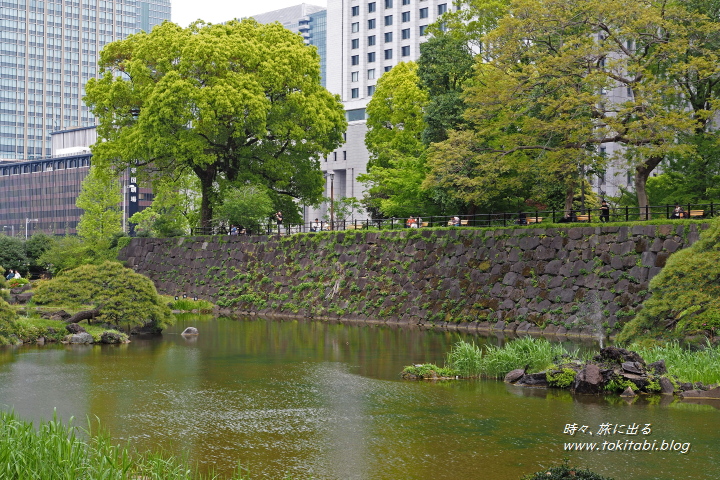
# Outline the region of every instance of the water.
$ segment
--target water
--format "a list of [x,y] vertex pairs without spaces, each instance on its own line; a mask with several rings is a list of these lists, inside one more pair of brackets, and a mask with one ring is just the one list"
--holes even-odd
[[[133,341],[123,346],[50,346],[0,350],[0,407],[13,408],[23,418],[35,420],[51,418],[55,410],[63,420],[75,416],[74,424],[86,425],[86,418],[97,418],[118,442],[129,440],[140,449],[159,448],[186,453],[191,461],[228,474],[240,462],[254,478],[337,479],[514,479],[560,462],[565,457],[615,479],[720,479],[719,410],[715,406],[674,402],[658,397],[638,399],[631,404],[618,398],[574,397],[563,391],[521,388],[493,381],[415,382],[399,380],[403,365],[428,361],[440,363],[453,343],[466,336],[456,333],[317,323],[185,318],[160,338]],[[615,451],[563,452],[564,442],[624,440],[691,443],[689,453]],[[566,424],[586,425],[595,434],[603,423],[651,425],[650,435],[564,435]],[[185,338],[178,334],[188,325],[199,328],[200,336]]]

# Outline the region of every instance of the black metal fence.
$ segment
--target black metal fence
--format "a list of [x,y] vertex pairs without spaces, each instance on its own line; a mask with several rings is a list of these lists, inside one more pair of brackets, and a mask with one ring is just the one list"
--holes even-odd
[[[675,213],[676,205],[666,205],[639,207],[609,207],[605,212],[601,209],[590,209],[573,211],[551,210],[540,210],[513,212],[488,213],[469,215],[422,216],[413,218],[414,222],[409,222],[409,218],[394,218],[313,222],[302,224],[287,224],[279,225],[273,222],[263,226],[262,231],[246,232],[252,234],[277,234],[281,235],[299,233],[323,231],[340,231],[370,229],[392,230],[406,228],[447,227],[506,227],[516,225],[535,225],[545,223],[599,223],[683,218],[691,219],[713,218],[719,206],[712,203],[681,205],[679,214]],[[197,227],[192,229],[192,235],[208,235],[229,234],[228,228],[223,226]]]

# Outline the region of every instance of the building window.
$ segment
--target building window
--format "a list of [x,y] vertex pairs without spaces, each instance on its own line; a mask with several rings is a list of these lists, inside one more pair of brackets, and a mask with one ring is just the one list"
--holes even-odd
[[359,31],[359,22],[356,22],[351,24],[351,30],[354,34],[355,33]]
[[401,51],[403,57],[410,56],[410,46],[403,46]]
[[359,98],[359,88],[354,88],[352,89],[351,90],[351,98]]
[[385,43],[387,43],[392,42],[393,36],[393,32],[386,32],[384,35],[384,39]]
[[385,8],[392,8],[393,6],[393,0],[385,0]]
[[406,12],[402,12],[402,22],[409,22],[411,18],[410,12],[408,11]]
[[347,160],[347,151],[343,151],[343,160]]
[[384,52],[384,57],[387,61],[387,59],[392,59],[393,57],[393,50],[391,49],[386,49]]
[[401,32],[401,38],[404,39],[410,39],[411,33],[410,29],[408,27],[407,29],[403,29]]
[[427,25],[421,25],[419,28],[419,34],[420,36],[424,36],[426,35]]
[[368,29],[375,29],[376,27],[376,20],[374,19],[369,19],[368,22]]
[[421,19],[424,18],[428,18],[429,11],[427,6],[426,8],[421,8],[419,11],[419,16]]
[[354,49],[358,49],[359,47],[359,39],[356,38],[351,40],[351,48]]
[[375,92],[375,86],[373,85],[367,87],[367,92],[368,96],[372,96]]
[[447,5],[446,3],[444,4],[439,4],[438,7],[438,17],[447,11]]
[[337,152],[335,151],[334,153],[333,151],[334,161],[337,161]]
[[393,24],[393,16],[391,15],[389,15],[384,17],[384,24],[387,26],[389,26]]
[[386,66],[385,65],[384,70],[385,73],[390,71],[392,67],[393,66]]
[[354,65],[358,65],[359,63],[359,55],[355,55],[351,57],[351,64]]
[[359,72],[357,71],[353,72],[351,72],[351,81],[354,82],[355,82],[359,81]]
[[367,42],[368,46],[374,46],[376,43],[376,39],[375,35],[373,35],[367,37]]
[[375,79],[375,69],[368,69],[367,72],[367,79],[370,80]]
[[369,52],[367,55],[367,59],[368,63],[376,62],[375,61],[375,52]]
[[359,14],[359,6],[353,6],[351,9],[351,15],[354,16],[358,16]]
[[372,3],[368,3],[368,13],[371,13],[376,11],[376,2],[370,2]]
[[410,5],[410,0],[402,0],[402,5]]

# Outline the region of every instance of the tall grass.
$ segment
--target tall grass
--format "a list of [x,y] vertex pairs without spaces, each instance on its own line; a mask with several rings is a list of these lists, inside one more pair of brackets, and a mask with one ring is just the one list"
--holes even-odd
[[456,343],[448,354],[447,359],[448,367],[455,369],[464,377],[475,377],[480,376],[492,378],[502,378],[512,370],[527,367],[529,371],[541,371],[554,364],[564,355],[568,355],[574,358],[577,357],[578,351],[569,352],[561,344],[554,344],[544,339],[536,339],[529,336],[511,341],[503,346],[486,346],[484,351],[475,344],[462,341]]
[[[129,447],[121,447],[113,445],[106,434],[89,435],[89,432],[62,423],[57,418],[40,424],[36,430],[32,423],[19,420],[14,413],[0,412],[0,479],[21,479],[26,478],[62,480],[91,479],[123,480],[127,479],[148,478],[168,480],[219,479],[219,476],[199,474],[176,457],[159,452],[141,453],[131,451]],[[240,480],[244,478],[239,471],[231,479]]]
[[663,359],[668,369],[668,373],[677,377],[682,382],[700,382],[706,384],[720,383],[720,346],[713,346],[708,343],[702,350],[692,350],[682,346],[676,341],[663,345],[645,346],[637,344],[630,345],[628,349],[633,350],[640,354],[647,363],[651,363]]

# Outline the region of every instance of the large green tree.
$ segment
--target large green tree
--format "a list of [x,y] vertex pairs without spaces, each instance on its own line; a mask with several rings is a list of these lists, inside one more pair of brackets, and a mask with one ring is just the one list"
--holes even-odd
[[[217,182],[223,180],[268,186],[277,205],[291,205],[290,199],[309,204],[320,202],[324,184],[318,160],[341,143],[346,124],[341,102],[320,85],[320,64],[316,50],[303,44],[302,38],[277,24],[261,25],[251,19],[215,25],[198,22],[185,29],[168,22],[154,28],[151,33],[139,33],[104,46],[99,63],[101,78],[88,82],[85,100],[97,117],[99,141],[93,146],[93,162],[123,167],[136,166],[140,175],[152,171],[158,174],[177,176],[191,170],[199,178],[202,195],[200,221],[205,227],[209,224],[217,197]],[[298,214],[296,209],[284,209],[289,222]]]
[[[568,205],[587,171],[603,171],[605,158],[598,153],[602,144],[617,143],[622,145],[623,158],[635,172],[635,186],[640,206],[649,204],[644,187],[649,174],[666,156],[689,153],[694,147],[679,140],[697,130],[699,122],[706,122],[715,113],[717,105],[712,101],[689,108],[687,96],[720,73],[717,51],[711,39],[718,35],[718,24],[704,15],[690,11],[679,2],[647,0],[513,0],[508,7],[508,14],[499,20],[498,27],[483,38],[482,64],[477,66],[473,84],[466,92],[468,130],[451,133],[445,144],[432,150],[428,163],[432,171],[428,180],[468,202],[483,202],[494,192],[517,188],[517,184],[534,180],[540,184],[553,181],[564,185]],[[461,152],[452,154],[452,144]]]
[[358,178],[368,186],[365,202],[371,210],[376,210],[387,216],[397,216],[416,215],[420,212],[431,213],[428,209],[432,207],[427,196],[421,191],[420,187],[426,173],[424,154],[426,148],[422,141],[422,133],[425,128],[424,117],[424,109],[428,102],[428,95],[418,85],[417,64],[413,62],[404,62],[397,65],[378,80],[375,93],[367,106],[367,131],[365,140],[370,156],[367,173]]

